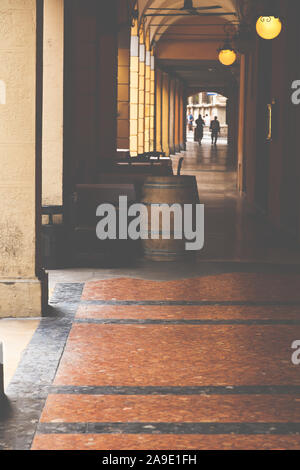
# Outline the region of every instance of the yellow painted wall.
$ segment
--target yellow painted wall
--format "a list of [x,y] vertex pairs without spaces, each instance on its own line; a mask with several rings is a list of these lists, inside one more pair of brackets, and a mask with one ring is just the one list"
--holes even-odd
[[64,27],[64,0],[44,0],[44,55],[43,60],[44,64],[43,89],[43,158],[42,162],[43,174],[43,184],[42,197],[44,205],[58,205],[62,204],[62,182],[63,160],[63,93]]

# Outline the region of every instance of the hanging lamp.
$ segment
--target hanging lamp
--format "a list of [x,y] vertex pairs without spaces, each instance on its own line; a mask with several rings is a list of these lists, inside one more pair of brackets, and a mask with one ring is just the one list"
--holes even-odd
[[218,50],[219,54],[219,60],[223,65],[228,66],[232,65],[236,60],[237,59],[237,55],[229,40],[230,39],[227,39],[222,47]]

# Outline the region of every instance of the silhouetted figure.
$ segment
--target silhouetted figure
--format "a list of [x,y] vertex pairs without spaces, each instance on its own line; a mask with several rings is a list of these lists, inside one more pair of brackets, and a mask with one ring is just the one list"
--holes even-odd
[[220,123],[218,120],[217,116],[216,115],[213,121],[212,120],[210,126],[211,134],[212,144],[216,145],[221,128],[220,127]]
[[199,118],[195,121],[197,128],[196,126],[195,133],[195,138],[199,143],[200,146],[203,138],[203,129],[205,125],[205,122],[199,114]]

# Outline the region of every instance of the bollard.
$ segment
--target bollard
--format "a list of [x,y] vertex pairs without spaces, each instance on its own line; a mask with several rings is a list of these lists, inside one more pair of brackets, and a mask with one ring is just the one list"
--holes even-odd
[[3,358],[3,345],[1,341],[0,344],[0,399],[4,397],[4,375]]

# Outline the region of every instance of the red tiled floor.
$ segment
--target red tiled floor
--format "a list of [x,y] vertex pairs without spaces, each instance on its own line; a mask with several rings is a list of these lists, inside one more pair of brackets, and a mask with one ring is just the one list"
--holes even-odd
[[170,320],[187,319],[209,319],[213,320],[222,319],[231,319],[238,320],[257,319],[261,320],[268,319],[277,320],[300,319],[300,306],[209,306],[176,306],[138,305],[80,305],[76,314],[76,318],[103,319],[166,319]]
[[238,273],[228,273],[212,276],[204,276],[199,278],[185,279],[178,281],[149,281],[138,279],[122,278],[88,282],[85,285],[82,296],[82,300],[168,300],[172,301],[237,300],[273,301],[277,300],[284,301],[300,300],[300,275],[292,274]]
[[[183,320],[269,320],[269,325],[233,324],[224,325],[208,324],[155,324],[73,323],[53,385],[58,386],[127,386],[131,387],[162,386],[225,386],[300,385],[299,368],[291,363],[291,343],[300,337],[300,325],[272,324],[275,320],[294,320],[300,318],[300,306],[268,305],[198,305],[94,305],[80,304],[75,319],[108,320],[124,319]],[[75,393],[73,394],[49,394],[40,421],[41,427],[34,440],[32,449],[92,449],[96,450],[181,449],[299,449],[300,435],[289,435],[177,434],[132,434],[102,434],[57,434],[56,423],[62,425],[61,432],[73,432],[73,428],[63,426],[69,423],[106,423],[125,423],[225,423],[254,423],[287,423],[300,423],[300,395],[259,394],[255,395],[234,394],[154,395],[99,395]],[[86,283],[81,300],[182,301],[275,301],[287,302],[300,300],[300,276],[246,273],[216,275],[178,281],[159,282],[130,279],[113,279]],[[51,434],[41,434],[47,427],[51,425]]]
[[55,385],[112,385],[119,386],[206,385],[231,385],[300,384],[299,368],[291,363],[291,343],[300,336],[300,326],[286,326],[280,325],[255,326],[176,325],[88,325],[73,325],[55,380]]
[[116,435],[112,434],[108,435],[95,435],[91,434],[83,435],[54,435],[44,435],[36,434],[32,448],[34,450],[171,450],[240,450],[299,450],[300,446],[300,436],[262,435],[250,436],[240,435],[236,436],[230,435]]
[[300,422],[300,396],[275,395],[273,396],[243,395],[226,396],[218,395],[203,396],[199,395],[180,396],[164,395],[153,396],[91,395],[49,395],[41,417],[41,422],[64,422],[68,423],[75,422],[160,422],[241,422]]
[[[135,324],[73,324],[53,385],[112,386],[205,386],[300,385],[300,367],[291,364],[292,342],[300,337],[300,325],[209,325]],[[211,423],[237,423],[238,432],[248,429],[263,430],[257,423],[286,423],[278,429],[288,432],[296,428],[288,425],[300,421],[299,395],[262,394],[258,395],[229,394],[185,395],[82,395],[73,390],[73,395],[49,395],[32,449],[117,450],[159,449],[163,450],[250,449],[300,449],[300,435],[240,435],[226,434],[226,425],[217,427],[225,434],[159,434],[159,425],[148,431],[145,426],[127,427],[126,423],[177,423],[171,426],[161,428],[161,432],[179,429],[178,423],[205,423],[210,426],[184,428],[211,432]],[[200,198],[206,204],[205,245],[200,255],[201,259],[267,260],[273,262],[299,259],[298,253],[289,249],[266,225],[248,214],[244,202],[236,197],[236,177],[233,171],[223,173],[232,162],[225,146],[218,147],[218,156],[208,148],[191,145],[185,159],[183,171],[195,172],[201,191]],[[251,265],[251,272],[229,272],[173,281],[154,281],[126,278],[87,282],[82,293],[82,301],[218,301],[292,302],[300,300],[300,274],[254,272]],[[300,306],[152,306],[80,305],[76,319],[219,319],[234,320],[261,319],[277,320],[300,319]],[[90,430],[104,434],[58,434],[69,431]],[[141,430],[150,434],[125,434],[129,429]],[[87,427],[83,424],[89,422],[100,423],[99,427]],[[276,427],[267,427],[267,432],[277,432]],[[199,156],[201,169],[214,170],[204,173],[199,171]],[[247,422],[255,424],[253,428],[241,425]],[[109,426],[113,423],[125,423],[124,426]],[[65,423],[76,423],[68,427]]]

